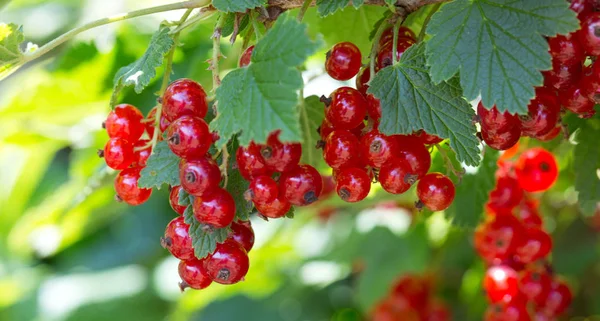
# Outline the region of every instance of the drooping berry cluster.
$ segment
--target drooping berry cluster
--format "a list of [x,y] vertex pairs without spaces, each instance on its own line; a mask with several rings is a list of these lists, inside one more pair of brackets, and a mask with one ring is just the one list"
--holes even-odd
[[[483,287],[491,304],[485,316],[486,321],[525,320],[554,320],[567,309],[571,301],[571,293],[567,285],[555,277],[549,264],[548,257],[552,249],[552,238],[543,228],[543,221],[538,209],[538,202],[530,196],[527,192],[540,192],[549,189],[557,179],[557,164],[552,154],[542,148],[532,148],[522,153],[515,163],[505,159],[499,160],[499,168],[496,174],[497,181],[495,189],[490,193],[490,199],[486,206],[487,216],[485,222],[478,227],[474,237],[475,249],[488,266],[483,282]],[[534,314],[530,315],[528,305],[533,308]]]
[[444,302],[434,297],[433,281],[429,277],[416,275],[406,275],[395,282],[392,287],[387,297],[377,304],[371,313],[370,321],[447,321],[452,319],[451,313]]
[[122,104],[115,107],[109,114],[103,125],[107,132],[110,138],[103,149],[98,152],[99,156],[103,157],[108,167],[120,171],[116,177],[114,183],[117,201],[123,201],[131,205],[139,205],[147,201],[151,195],[152,189],[138,188],[138,182],[141,170],[145,167],[151,152],[151,147],[148,139],[142,138],[146,130],[151,137],[152,133],[148,129],[149,120],[144,120],[143,114],[134,106],[127,104]]
[[[360,70],[361,53],[353,43],[345,42],[336,44],[327,54],[326,70],[333,79],[346,80],[356,76],[356,89],[349,87],[341,87],[332,92],[329,97],[322,96],[321,100],[325,105],[325,118],[318,130],[321,136],[324,160],[333,170],[337,193],[345,202],[359,202],[369,195],[372,181],[378,181],[384,190],[393,194],[403,194],[418,180],[417,193],[421,205],[435,211],[446,209],[454,199],[455,189],[451,180],[441,173],[428,173],[432,159],[426,146],[442,142],[440,138],[420,131],[411,135],[385,135],[378,130],[381,114],[380,102],[373,96],[367,93],[370,72],[367,67]],[[392,64],[393,30],[389,28],[383,33],[376,59],[376,72]],[[415,43],[415,34],[409,29],[400,26],[397,44],[397,58],[399,59],[405,50]]]
[[[548,39],[552,61],[552,69],[543,72],[544,80],[544,86],[536,89],[536,97],[529,103],[527,115],[520,116],[511,114],[507,112],[501,113],[494,107],[489,111],[480,103],[477,110],[478,117],[480,121],[482,138],[490,147],[500,150],[505,150],[515,145],[521,136],[527,136],[543,141],[548,141],[553,139],[561,133],[560,119],[561,115],[561,108],[576,114],[582,118],[590,118],[595,114],[594,105],[600,103],[600,63],[597,63],[597,58],[600,54],[600,14],[594,0],[572,0],[571,9],[577,12],[582,28],[578,31],[566,36],[561,35]],[[589,65],[587,61],[594,61]]]

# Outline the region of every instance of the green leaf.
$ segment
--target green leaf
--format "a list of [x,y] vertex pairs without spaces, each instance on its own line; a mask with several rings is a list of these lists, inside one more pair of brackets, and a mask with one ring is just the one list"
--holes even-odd
[[[235,19],[237,14],[233,13],[227,13],[226,15],[225,22],[222,28],[221,32],[221,36],[223,37],[227,37],[233,34],[235,23]],[[238,31],[238,35],[242,33],[246,28],[249,24],[249,15],[244,15],[239,21]]]
[[302,104],[299,105],[300,121],[302,128],[303,137],[302,148],[302,157],[301,162],[317,168],[321,167],[324,163],[322,155],[320,151],[316,149],[317,143],[321,138],[317,130],[324,118],[324,105],[317,96],[310,96],[305,99]]
[[23,54],[20,49],[20,44],[24,41],[24,36],[22,31],[22,27],[12,23],[8,24],[4,23],[0,23],[0,79],[4,78],[14,71],[13,67],[18,64],[23,60]]
[[457,226],[469,228],[475,228],[483,215],[484,211],[484,207],[489,198],[489,194],[494,188],[496,183],[495,174],[497,167],[497,160],[500,152],[490,148],[487,148],[482,162],[476,173],[465,175],[462,180],[456,187],[456,196],[453,203],[446,211],[446,216],[451,219],[453,224]]
[[473,166],[477,165],[480,160],[479,142],[475,135],[477,130],[472,121],[474,112],[469,103],[462,98],[462,91],[456,81],[433,83],[428,73],[428,69],[425,63],[424,45],[418,44],[408,49],[403,55],[399,63],[381,70],[372,80],[369,92],[380,100],[382,108],[382,116],[379,130],[386,134],[410,134],[415,131],[423,129],[428,133],[450,140],[450,145],[460,161]]
[[228,152],[230,156],[228,162],[228,173],[227,184],[224,188],[231,194],[235,202],[236,210],[236,220],[248,220],[253,206],[244,198],[244,194],[249,188],[249,182],[244,179],[236,168],[237,164],[236,163],[235,154],[239,146],[238,139],[232,139],[227,147]]
[[155,187],[160,188],[164,184],[172,186],[180,185],[179,174],[179,168],[180,158],[171,151],[166,141],[159,141],[156,145],[151,156],[149,158],[146,166],[141,172],[141,176],[138,182],[139,187],[144,188],[151,188]]
[[141,58],[127,66],[120,69],[115,76],[114,83],[116,90],[120,90],[124,86],[135,86],[135,92],[139,94],[147,87],[156,75],[156,68],[162,65],[164,56],[170,51],[174,44],[173,37],[169,34],[170,28],[162,25],[159,30],[152,36],[150,43],[145,53]]
[[294,206],[292,206],[289,211],[285,214],[285,217],[288,218],[293,219],[295,216],[295,210]]
[[186,209],[183,215],[185,223],[189,225],[189,234],[192,239],[192,244],[196,257],[200,259],[205,257],[214,252],[217,244],[225,241],[231,230],[228,227],[219,229],[200,223],[194,216],[192,207],[190,204]]
[[218,10],[224,12],[244,12],[248,9],[253,9],[265,5],[266,1],[264,0],[213,0],[212,5]]
[[584,214],[592,216],[595,213],[596,207],[600,200],[600,146],[597,141],[600,136],[600,119],[590,119],[583,124],[576,136],[578,143],[575,147],[574,156],[573,169],[575,173],[575,188],[579,195],[578,197],[580,206]]
[[301,141],[302,137],[297,109],[298,97],[297,91],[302,87],[303,81],[300,72],[296,67],[304,63],[306,59],[318,49],[320,42],[312,42],[306,32],[306,25],[299,23],[288,15],[284,15],[278,19],[276,23],[262,39],[256,44],[252,57],[252,63],[247,67],[235,70],[226,75],[216,93],[218,114],[216,118],[211,122],[211,129],[217,131],[221,137],[216,146],[224,146],[229,139],[239,132],[238,138],[241,145],[248,145],[251,140],[261,143],[265,142],[269,133],[281,128],[280,140],[285,141]]
[[427,33],[433,36],[427,43],[427,54],[433,80],[437,83],[451,78],[459,73],[465,97],[470,101],[481,95],[484,106],[492,107],[494,103],[501,112],[507,110],[513,113],[526,113],[529,100],[534,97],[534,87],[542,85],[544,79],[539,71],[551,69],[551,58],[548,52],[549,47],[544,37],[568,33],[576,30],[579,25],[575,13],[568,8],[569,2],[561,0],[529,1],[499,0],[457,0],[443,6],[433,17],[427,29]]
[[[351,0],[353,1],[347,0],[316,0],[317,9],[318,13],[322,16],[326,16],[331,14],[335,12],[340,9],[342,10],[352,2],[352,3],[355,8],[358,8],[364,4],[364,0]],[[386,1],[392,1],[388,0]]]

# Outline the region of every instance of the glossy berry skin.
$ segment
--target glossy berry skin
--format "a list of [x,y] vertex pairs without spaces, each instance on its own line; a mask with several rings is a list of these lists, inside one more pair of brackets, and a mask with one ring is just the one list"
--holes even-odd
[[422,203],[429,209],[432,211],[440,211],[448,208],[454,199],[455,193],[455,187],[451,180],[446,176],[440,173],[434,173],[430,173],[422,177],[417,184],[417,196]]
[[359,161],[358,156],[360,152],[359,141],[356,136],[346,130],[335,130],[328,136],[325,142],[325,146],[323,152],[325,162],[332,168],[336,170],[359,165]]
[[339,172],[336,177],[336,190],[341,199],[351,203],[360,201],[367,197],[369,193],[371,185],[371,180],[365,169],[357,168],[346,168]]
[[520,156],[515,165],[515,171],[519,184],[525,191],[532,192],[538,192],[547,190],[556,182],[558,175],[558,170],[555,157],[549,152],[542,148],[536,147],[523,152]]
[[580,20],[586,15],[594,10],[594,8],[593,4],[591,0],[571,0],[570,6],[569,8],[573,11],[577,13]]
[[206,194],[209,194],[214,191],[214,188],[218,186],[221,180],[221,172],[216,162],[212,158],[204,157],[193,160],[181,160],[179,167],[179,171],[181,187],[189,194],[200,197]]
[[495,106],[488,110],[484,106],[481,101],[477,108],[477,113],[483,130],[490,132],[505,132],[515,127],[520,127],[520,122],[518,116],[511,114],[507,111],[501,113]]
[[486,292],[488,298],[491,303],[495,303],[503,301],[509,301],[519,293],[519,286],[518,282],[519,280],[517,272],[513,269],[504,265],[491,266],[488,270],[487,270],[483,280],[483,287]]
[[326,119],[328,118],[324,118],[321,124],[318,129],[318,133],[320,134],[322,140],[325,141],[331,132],[333,132],[335,129],[331,123]]
[[138,140],[133,146],[133,161],[131,165],[133,167],[146,167],[147,161],[150,156],[152,151],[152,147],[148,145],[150,141],[148,140]]
[[513,300],[512,302],[495,304],[489,306],[484,316],[484,321],[532,321],[532,320],[527,309],[526,303],[519,300]]
[[152,193],[152,189],[147,189],[138,187],[138,182],[140,178],[141,168],[137,167],[138,168],[130,168],[122,170],[115,179],[114,186],[118,198],[130,205],[136,206],[145,203],[150,197]]
[[552,279],[547,273],[538,271],[531,269],[529,269],[524,272],[519,281],[519,289],[522,294],[528,301],[533,302],[538,302],[544,299],[550,290],[552,283]]
[[[167,119],[164,113],[162,113],[160,119],[160,125],[159,123],[160,130],[161,132],[165,132],[171,123],[171,121]],[[158,138],[162,140],[162,137],[160,137]]]
[[[407,274],[393,284],[390,293],[392,298],[398,299],[401,298],[406,301],[407,305],[419,311],[426,309],[432,295],[432,283],[425,277],[411,274]],[[400,300],[394,300],[398,303]]]
[[497,215],[483,225],[481,225],[476,229],[474,237],[474,246],[479,255],[488,263],[501,262],[510,258],[523,241],[524,228],[518,219],[511,215]]
[[382,188],[389,193],[394,194],[401,194],[405,192],[416,182],[417,176],[411,173],[411,169],[407,162],[399,158],[394,158],[381,167],[379,174],[379,182]]
[[518,209],[515,214],[523,223],[527,227],[536,227],[541,228],[543,223],[542,219],[538,211],[538,206],[536,202],[531,200],[524,200],[520,205]]
[[265,163],[270,170],[277,172],[285,172],[291,170],[298,165],[302,155],[302,147],[300,143],[283,143],[279,140],[278,136],[280,132],[279,129],[268,136],[266,146],[262,147],[261,152]]
[[559,93],[559,99],[562,106],[572,112],[581,115],[587,115],[594,112],[594,102],[588,99],[583,93],[579,85],[575,85],[568,88],[564,90]]
[[428,172],[431,165],[431,157],[425,145],[418,139],[414,137],[403,135],[393,135],[396,139],[396,157],[403,159],[409,164],[411,173],[417,175],[420,179]]
[[377,129],[373,129],[360,138],[360,153],[367,161],[368,165],[376,168],[380,168],[392,158],[394,157],[393,152],[396,148],[396,140],[379,132]]
[[581,79],[582,73],[582,66],[580,63],[571,65],[565,65],[555,61],[553,61],[553,68],[550,70],[541,72],[544,76],[544,85],[549,88],[554,88],[559,90],[564,89],[576,84],[579,79]]
[[190,260],[195,259],[194,251],[192,245],[192,240],[189,234],[189,226],[184,222],[184,218],[180,216],[174,219],[167,225],[164,238],[161,240],[161,244],[175,257],[181,260]]
[[368,83],[370,80],[370,68],[368,67],[363,67],[359,72],[355,80],[356,88],[359,92],[365,96],[367,96],[367,91],[369,87]]
[[255,47],[254,45],[245,49],[241,55],[239,59],[239,67],[242,68],[248,66],[251,62],[251,57]]
[[[406,27],[402,26],[398,29],[398,38],[407,38],[416,41],[416,36],[414,32],[410,29]],[[385,44],[393,41],[393,27],[390,27],[383,32],[379,41],[380,46],[383,46]]]
[[117,170],[122,170],[127,168],[133,163],[134,159],[133,145],[128,141],[124,139],[120,138],[110,138],[104,147],[103,156],[105,161],[108,167]]
[[236,209],[234,199],[228,191],[215,186],[214,191],[207,195],[195,198],[193,205],[194,217],[201,223],[210,225],[216,228],[223,228],[228,226],[232,223],[235,216]]
[[104,125],[110,138],[121,138],[133,142],[138,140],[144,132],[146,126],[141,122],[145,116],[135,107],[128,104],[122,104],[116,106],[109,114],[104,124]]
[[206,268],[210,277],[214,282],[222,284],[234,284],[243,280],[249,269],[249,261],[247,253],[242,247],[235,243],[228,242],[217,245],[215,252],[208,256],[206,260]]
[[318,198],[322,190],[322,180],[321,176],[315,168],[309,165],[301,165],[292,170],[282,174],[279,180],[279,192],[281,196],[293,205],[300,206],[308,205],[318,200]]
[[333,78],[337,80],[344,81],[348,80],[357,75],[361,67],[362,61],[362,57],[360,51],[357,46],[350,42],[344,42],[336,44],[328,53],[325,64],[325,68],[328,74]]
[[181,186],[174,186],[176,187],[172,187],[170,192],[169,199],[170,204],[173,210],[180,215],[183,215],[187,207],[179,204],[179,195],[181,190]]
[[279,188],[276,181],[272,177],[262,175],[255,178],[250,182],[249,189],[249,199],[259,203],[269,203],[274,201],[277,197],[279,192]]
[[556,95],[547,89],[543,88],[538,88],[536,91],[536,96],[530,103],[528,107],[528,116],[521,116],[522,135],[534,137],[546,134],[556,127],[559,118],[560,106]]
[[554,61],[560,64],[567,65],[581,64],[581,63],[585,58],[585,53],[575,34],[569,35],[560,35],[548,39],[548,42],[553,61]]
[[367,101],[361,93],[355,89],[348,87],[340,87],[330,94],[331,103],[326,108],[326,119],[332,124],[335,129],[343,129],[350,130],[358,126],[363,122],[367,112]]
[[560,135],[563,131],[561,126],[560,125],[556,127],[553,130],[546,134],[541,136],[536,136],[535,138],[540,141],[545,142],[551,141]]
[[269,203],[260,203],[254,202],[255,207],[259,213],[268,218],[279,218],[283,217],[288,213],[291,208],[291,203],[284,199],[284,197],[280,195],[273,202]]
[[587,15],[581,22],[581,29],[577,33],[578,39],[582,46],[584,50],[587,54],[596,56],[600,54],[600,12],[594,12]]
[[526,264],[534,262],[539,259],[545,258],[551,251],[553,244],[552,239],[549,234],[544,231],[540,228],[534,227],[530,227],[526,229],[524,240],[516,250],[516,258],[521,262]]
[[204,156],[208,151],[212,143],[212,136],[206,123],[203,119],[190,116],[184,116],[172,122],[167,131],[167,137],[169,146],[173,153],[184,159],[192,159]]
[[566,283],[559,281],[555,281],[551,286],[550,290],[544,298],[538,302],[538,306],[540,306],[542,311],[543,311],[548,315],[559,315],[565,312],[570,305],[572,301],[572,293],[570,289]]
[[[376,58],[376,71],[378,71],[389,66],[393,65],[393,42],[387,42],[380,48],[378,54]],[[400,38],[399,36],[397,43],[396,60],[399,61],[404,52],[415,43],[415,40],[408,38]]]
[[487,131],[482,125],[482,130],[481,132],[483,141],[490,147],[497,150],[506,150],[516,145],[521,137],[521,130],[520,126],[514,126],[504,132],[500,131]]
[[228,238],[228,240],[234,241],[248,252],[250,252],[253,247],[255,240],[254,230],[251,225],[250,221],[244,221],[240,222],[232,222],[231,227],[232,232]]
[[444,140],[443,139],[435,135],[428,134],[428,133],[423,130],[419,130],[411,135],[412,136],[419,139],[423,144],[427,145],[431,145],[440,143]]
[[195,258],[179,262],[178,271],[180,277],[182,281],[180,285],[181,288],[184,289],[188,287],[194,289],[199,290],[207,288],[212,282],[205,267],[205,259],[199,260]]
[[206,116],[208,109],[206,98],[206,94],[202,86],[198,83],[189,79],[179,79],[168,86],[162,98],[163,112],[167,120],[172,121],[186,115],[202,118]]
[[520,204],[523,198],[523,191],[518,182],[514,177],[507,175],[500,175],[497,180],[495,189],[490,193],[490,197],[487,205],[491,209],[496,211],[507,210],[511,210]]
[[249,147],[244,147],[240,146],[236,152],[236,159],[238,167],[240,173],[246,180],[251,181],[255,177],[261,176],[263,175],[270,176],[272,172],[267,166],[261,152],[262,147],[254,142],[250,142]]

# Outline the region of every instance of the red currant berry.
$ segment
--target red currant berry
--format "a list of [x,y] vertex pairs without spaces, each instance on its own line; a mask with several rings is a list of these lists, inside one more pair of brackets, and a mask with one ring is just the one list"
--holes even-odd
[[371,180],[365,169],[355,168],[347,168],[341,170],[337,175],[337,183],[336,190],[341,199],[351,203],[363,200],[369,193],[371,185]]
[[320,197],[322,199],[326,198],[333,194],[335,190],[336,186],[332,176],[322,176],[323,187],[322,190]]
[[186,224],[183,217],[179,216],[171,221],[167,226],[165,232],[165,236],[161,240],[162,246],[168,250],[175,257],[181,260],[190,260],[195,259],[194,251],[192,245],[192,240],[189,234],[189,225]]
[[[427,306],[433,294],[432,291],[432,286],[429,280],[428,281],[425,277],[409,274],[396,281],[391,290],[390,297],[396,299],[400,299],[406,300],[406,304],[412,308],[421,311],[427,308]],[[394,300],[397,302],[400,300]]]
[[[166,131],[169,126],[171,123],[171,121],[167,119],[164,113],[162,113],[160,119],[160,125],[159,123],[161,133]],[[158,138],[162,140],[162,137],[158,136],[160,137]]]
[[553,61],[553,67],[551,70],[543,71],[542,73],[544,76],[544,86],[561,90],[569,87],[575,85],[577,81],[581,78],[582,74],[582,67],[581,63],[577,63],[572,65],[564,65],[557,61]]
[[144,132],[145,126],[142,122],[144,115],[135,107],[128,104],[122,104],[116,106],[109,114],[104,125],[110,138],[121,138],[133,142],[138,140]]
[[428,172],[431,165],[431,157],[425,145],[417,138],[405,135],[393,135],[396,139],[396,147],[397,149],[395,153],[397,157],[403,159],[409,164],[411,173],[416,174],[420,179]]
[[368,165],[377,168],[381,167],[393,157],[393,152],[396,148],[395,146],[396,140],[379,132],[376,128],[364,135],[360,140],[361,155],[366,158]]
[[206,123],[203,119],[190,116],[184,116],[172,122],[167,131],[167,137],[169,146],[173,153],[184,159],[192,159],[204,156],[208,151],[212,143],[212,136]]
[[538,302],[546,297],[551,288],[552,278],[546,273],[537,271],[532,269],[527,269],[520,279],[519,283],[519,287],[520,291],[527,300],[531,302]]
[[332,92],[327,102],[329,103],[326,107],[326,119],[333,125],[335,129],[345,129],[350,130],[360,125],[363,121],[367,112],[367,101],[360,92],[355,89],[348,87],[341,87]]
[[536,192],[548,190],[556,181],[558,176],[558,170],[555,157],[549,152],[540,147],[536,147],[528,150],[521,154],[515,165],[515,172],[519,183],[522,188],[529,192]]
[[325,141],[331,132],[333,132],[335,129],[331,123],[326,119],[328,118],[324,118],[319,128],[318,127],[318,132],[320,135],[322,140]]
[[168,86],[162,98],[163,112],[169,121],[173,121],[183,116],[187,115],[202,118],[206,116],[208,109],[206,98],[206,94],[202,86],[198,83],[189,79],[179,79]]
[[483,287],[487,294],[488,299],[493,303],[504,301],[509,301],[519,293],[518,278],[517,272],[508,266],[502,265],[489,267],[483,279]]
[[423,321],[452,321],[452,314],[447,305],[439,300],[433,300],[429,305],[425,313]]
[[538,207],[537,202],[530,200],[525,200],[521,204],[516,212],[516,216],[520,219],[526,227],[536,227],[541,228],[543,223],[542,219],[538,211]]
[[507,111],[501,113],[495,106],[489,110],[485,108],[481,101],[477,108],[477,114],[480,120],[481,124],[483,130],[490,132],[506,132],[515,127],[520,127],[520,122],[518,116],[511,114]]
[[249,187],[247,200],[252,200],[259,203],[269,203],[274,201],[277,197],[279,192],[279,188],[276,181],[272,178],[268,176],[258,176],[251,181]]
[[193,205],[193,210],[195,218],[201,223],[210,225],[216,228],[224,228],[231,224],[235,216],[236,211],[235,202],[233,198],[229,192],[220,188],[216,188],[210,194],[195,198]]
[[291,203],[286,200],[280,194],[273,202],[269,203],[260,203],[254,202],[255,207],[259,213],[268,218],[279,218],[283,217],[290,211],[291,207]]
[[242,68],[247,66],[250,65],[251,61],[251,57],[255,46],[250,46],[244,50],[239,59],[239,67]]
[[523,198],[524,193],[517,180],[511,176],[505,175],[500,175],[497,180],[495,189],[491,191],[487,206],[493,211],[510,211],[514,208],[519,205]]
[[133,163],[134,159],[133,145],[128,141],[124,139],[120,138],[110,138],[106,144],[102,153],[103,156],[108,167],[117,170],[122,170],[127,168]]
[[207,288],[212,282],[205,267],[205,259],[199,260],[194,258],[192,259],[183,261],[183,260],[179,262],[178,270],[181,280],[180,287],[182,290],[188,287],[194,289],[199,290]]
[[216,162],[212,158],[206,157],[202,157],[194,160],[182,160],[179,167],[179,171],[181,186],[187,193],[196,196],[202,196],[205,194],[210,194],[214,188],[218,186],[221,180],[221,172]]
[[505,150],[509,149],[517,144],[521,136],[521,130],[520,126],[514,126],[510,128],[506,131],[488,131],[482,125],[482,130],[481,132],[483,141],[490,147],[497,150]]
[[279,194],[293,205],[302,206],[308,205],[318,200],[318,198],[322,190],[322,178],[318,171],[313,167],[309,165],[301,165],[290,171],[283,173],[279,180],[280,190]]
[[[378,71],[389,66],[393,65],[393,42],[387,42],[380,48],[378,54],[376,58],[376,71]],[[397,45],[396,55],[397,59],[395,60],[399,61],[404,52],[415,43],[415,40],[408,38],[398,38]]]
[[531,321],[527,308],[526,303],[519,300],[513,300],[512,302],[506,303],[501,303],[489,306],[484,316],[484,321]]
[[443,141],[443,139],[435,135],[428,134],[428,133],[423,130],[418,130],[420,131],[415,132],[410,136],[412,136],[419,139],[422,143],[426,145],[430,145],[437,144]]
[[222,244],[217,244],[215,252],[208,256],[206,260],[206,268],[211,279],[215,282],[222,284],[234,284],[243,280],[249,269],[249,259],[246,251],[239,245],[231,242],[227,242]]
[[130,205],[136,206],[145,203],[150,197],[152,193],[152,189],[141,188],[137,185],[141,175],[140,172],[141,168],[137,167],[138,168],[129,168],[120,172],[115,179],[114,186],[118,198]]
[[594,102],[588,99],[583,93],[579,85],[575,85],[577,86],[572,86],[560,92],[559,97],[560,102],[562,106],[570,111],[579,115],[586,115],[594,111]]
[[550,291],[547,294],[538,304],[547,315],[552,315],[556,316],[562,314],[570,305],[572,301],[572,293],[570,289],[566,283],[560,281],[556,281],[552,283]]
[[368,83],[370,80],[370,68],[368,67],[364,67],[366,68],[361,69],[357,76],[355,81],[356,85],[356,89],[362,94],[367,97],[367,91],[369,87]]
[[583,18],[588,14],[594,10],[594,7],[591,0],[571,0],[570,7],[570,9],[578,14],[578,18],[581,20]]
[[228,239],[233,241],[243,248],[248,252],[252,249],[255,241],[254,231],[251,225],[250,221],[245,221],[241,222],[233,222],[231,225],[232,232],[228,238]]
[[394,158],[382,166],[379,172],[379,181],[383,189],[389,193],[394,194],[401,194],[407,191],[417,180],[417,176],[410,173],[411,169],[407,162],[402,159]]
[[516,258],[521,262],[528,264],[545,257],[549,254],[552,248],[552,240],[550,236],[540,228],[532,227],[526,229],[526,233],[524,237],[524,241],[516,250]]
[[261,151],[264,161],[269,169],[276,172],[285,172],[290,170],[297,166],[302,156],[302,147],[300,143],[282,143],[278,137],[280,130],[278,130],[268,135],[266,146],[262,147]]
[[[398,38],[407,38],[416,41],[416,36],[414,32],[410,29],[406,27],[402,26],[398,29]],[[379,45],[381,46],[385,45],[385,44],[393,41],[393,29],[394,28],[390,27],[383,32],[379,41]]]
[[558,126],[553,129],[553,130],[546,134],[541,136],[536,136],[535,138],[540,141],[545,142],[551,141],[560,135],[563,131],[561,126]]
[[150,141],[148,140],[138,140],[133,146],[133,161],[131,165],[134,167],[146,167],[147,161],[150,156],[152,151],[152,147],[148,145]]
[[585,52],[590,55],[596,56],[600,55],[600,12],[592,12],[585,16],[581,22],[581,29],[577,33],[579,42],[580,42]]
[[446,176],[440,173],[429,173],[420,179],[417,186],[417,195],[421,203],[426,207],[432,211],[440,211],[448,208],[454,199],[455,193],[455,187],[451,180]]
[[181,186],[174,186],[176,187],[172,187],[170,192],[169,199],[170,204],[173,210],[180,215],[183,215],[187,207],[187,206],[180,205],[179,200],[180,191],[182,190]]
[[534,137],[543,135],[551,131],[555,128],[559,118],[560,108],[560,104],[555,94],[546,88],[538,88],[536,91],[536,96],[530,103],[528,107],[528,115],[524,116],[521,116],[522,130],[522,135]]
[[351,42],[344,42],[334,45],[333,47],[327,54],[325,68],[328,74],[333,78],[337,80],[344,81],[348,80],[357,75],[361,67],[362,59],[359,48]]
[[488,263],[501,262],[511,257],[523,240],[524,228],[518,219],[511,215],[497,215],[489,221],[476,229],[474,237],[474,246],[479,255]]
[[358,156],[360,152],[359,141],[356,136],[346,130],[335,130],[328,136],[325,142],[325,147],[323,153],[325,162],[332,168],[337,170],[348,167],[353,167],[359,165],[360,161]]
[[250,181],[254,178],[262,175],[269,176],[271,175],[271,171],[267,166],[261,154],[262,146],[250,141],[249,147],[244,147],[240,146],[237,151],[236,154],[237,165],[241,175],[247,180]]
[[381,119],[382,111],[380,103],[380,101],[372,95],[370,94],[366,96],[367,104],[367,112],[369,117],[373,120],[375,124],[374,127],[377,128],[380,120]]
[[565,35],[560,35],[548,39],[548,42],[553,61],[565,65],[570,65],[581,64],[581,62],[585,60],[585,53],[583,49],[576,36],[572,34],[564,36]]

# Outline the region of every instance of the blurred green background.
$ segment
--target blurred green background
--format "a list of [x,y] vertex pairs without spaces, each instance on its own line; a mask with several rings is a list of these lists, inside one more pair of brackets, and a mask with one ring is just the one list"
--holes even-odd
[[[376,191],[360,206],[348,206],[332,199],[296,212],[296,218],[266,222],[252,217],[257,243],[250,254],[251,268],[245,282],[232,286],[212,285],[208,290],[179,292],[176,260],[160,247],[159,239],[173,216],[166,190],[156,191],[148,203],[135,208],[114,202],[113,175],[95,154],[108,138],[100,126],[107,114],[115,71],[140,57],[161,20],[177,20],[182,12],[155,15],[94,29],[0,82],[0,321],[43,320],[179,321],[190,320],[222,321],[229,320],[341,321],[362,320],[374,303],[385,295],[392,281],[407,272],[435,274],[437,295],[450,305],[456,320],[481,320],[486,304],[480,285],[485,268],[472,249],[472,230],[452,227],[442,212],[414,214],[400,207],[379,204],[386,201],[409,204],[415,199],[411,192],[398,199]],[[568,279],[577,296],[569,315],[577,320],[600,314],[600,251],[597,231],[600,225],[580,215],[573,186],[572,143],[555,141],[544,145],[560,156],[561,175],[559,183],[543,196],[542,206],[546,227],[555,237],[554,269]],[[0,21],[23,24],[27,40],[41,45],[78,24],[114,14],[168,2],[156,0],[13,0],[0,13]],[[323,33],[328,44],[341,40],[354,40],[367,52],[369,30],[382,13],[381,7],[357,10],[349,9],[319,21],[312,8],[306,16],[312,34]],[[206,61],[210,56],[213,19],[185,32],[175,57],[174,78],[190,77],[210,87],[211,77]],[[308,83],[305,94],[327,94],[339,84],[313,75],[322,74],[323,52],[309,61]],[[127,89],[120,100],[136,105],[145,113],[154,106],[161,80],[156,80],[141,96]],[[241,47],[223,43],[222,71],[235,67]],[[434,154],[434,168],[445,172],[440,156]],[[337,211],[329,220],[318,214],[333,208]]]

